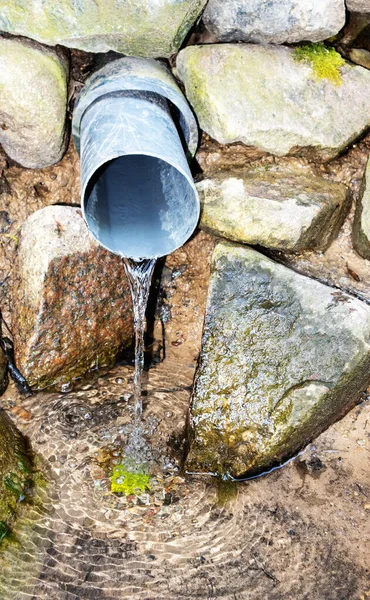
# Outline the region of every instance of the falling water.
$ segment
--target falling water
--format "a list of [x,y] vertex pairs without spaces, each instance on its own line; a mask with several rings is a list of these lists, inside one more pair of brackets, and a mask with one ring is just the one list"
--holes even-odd
[[139,428],[142,415],[142,377],[144,365],[144,346],[145,316],[151,281],[156,260],[154,259],[137,262],[131,259],[125,258],[123,260],[130,287],[132,297],[134,314],[135,346],[135,355],[134,394],[134,417],[135,427]]

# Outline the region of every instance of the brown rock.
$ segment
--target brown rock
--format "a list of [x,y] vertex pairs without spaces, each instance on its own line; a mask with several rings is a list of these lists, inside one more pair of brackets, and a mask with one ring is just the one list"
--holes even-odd
[[65,206],[49,206],[31,215],[23,225],[18,255],[18,266],[14,292],[15,300],[13,324],[16,362],[31,386],[40,389],[53,385],[60,386],[69,382],[95,368],[111,364],[119,350],[130,343],[132,336],[132,309],[129,289],[121,259],[99,247],[88,231],[79,209]]
[[2,349],[0,347],[0,395],[4,392],[7,386],[8,381],[7,370],[7,360],[5,355]]

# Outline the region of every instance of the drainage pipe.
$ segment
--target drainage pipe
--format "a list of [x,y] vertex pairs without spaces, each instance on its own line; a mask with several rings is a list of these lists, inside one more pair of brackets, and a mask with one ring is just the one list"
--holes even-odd
[[91,76],[78,99],[73,113],[72,132],[81,160],[81,206],[88,228],[100,244],[112,252],[135,260],[152,259],[167,255],[185,243],[194,231],[199,219],[200,203],[188,163],[195,152],[198,142],[198,127],[194,116],[170,72],[163,64],[155,60],[126,57],[111,62]]

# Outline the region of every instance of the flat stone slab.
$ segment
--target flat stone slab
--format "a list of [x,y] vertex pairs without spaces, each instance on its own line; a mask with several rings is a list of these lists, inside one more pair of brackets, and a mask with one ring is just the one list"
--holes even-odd
[[295,174],[287,170],[259,170],[220,171],[196,184],[201,202],[201,216],[200,227],[213,234],[235,241],[274,249],[297,252],[307,249],[326,249],[337,234],[351,205],[349,189],[342,184],[335,183],[309,174]]
[[370,160],[368,160],[356,208],[353,229],[353,246],[357,253],[364,258],[370,260]]
[[[23,166],[30,168],[41,168],[54,164],[62,158],[68,141],[66,131],[67,88],[69,75],[69,69],[67,56],[62,49],[56,50],[42,46],[30,40],[9,38],[0,36],[0,142],[8,156]],[[0,2],[0,16],[3,10]]]
[[178,50],[191,27],[200,14],[207,0],[127,0],[123,1],[101,0],[42,0],[27,0],[26,7],[21,0],[0,0],[0,30],[12,34],[25,36],[49,45],[59,44],[72,48],[76,48],[90,52],[107,52],[111,50],[124,54],[145,57],[169,57]]
[[86,374],[89,370],[111,364],[120,349],[131,342],[133,333],[133,323],[131,297],[122,261],[119,257],[101,248],[89,233],[79,209],[65,206],[49,206],[34,213],[25,221],[21,233],[14,296],[14,312],[13,327],[16,363],[19,369],[26,378],[30,386],[39,389],[53,385],[60,387]]
[[187,471],[208,472],[238,476],[263,471],[292,456],[352,407],[370,380],[370,307],[353,297],[298,274],[251,249],[227,243],[219,243],[214,252],[200,362],[196,376],[191,409],[192,443],[187,462]]
[[221,41],[238,41],[258,43],[273,43],[278,44],[305,41],[319,42],[335,35],[341,30],[345,23],[345,8],[343,0],[281,0],[271,0],[267,2],[263,0],[210,0],[204,13],[203,19],[208,30]]
[[278,46],[267,46],[247,44],[221,44],[187,47],[178,54],[175,72],[184,83],[187,96],[195,111],[201,128],[222,145],[240,141],[276,155],[302,153],[323,159],[333,158],[365,131],[370,124],[370,72],[364,68],[347,64],[341,68],[341,86],[326,79],[316,79],[311,65],[295,60],[294,49]]

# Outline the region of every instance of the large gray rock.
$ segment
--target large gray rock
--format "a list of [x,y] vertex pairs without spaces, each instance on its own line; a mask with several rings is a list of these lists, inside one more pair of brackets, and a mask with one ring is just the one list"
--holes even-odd
[[229,473],[235,476],[266,469],[293,455],[350,408],[370,382],[370,306],[350,296],[294,272],[251,249],[222,242],[215,248],[200,361],[196,377],[191,410],[193,439],[187,465],[189,471]]
[[42,388],[53,385],[60,387],[93,369],[111,364],[120,348],[131,343],[133,326],[131,299],[122,261],[119,257],[101,248],[89,233],[79,209],[65,206],[49,206],[32,214],[23,225],[19,248],[17,274],[14,291],[14,304],[13,327],[16,363],[31,387]]
[[22,0],[0,0],[0,30],[13,34],[26,36],[50,45],[58,44],[91,52],[105,52],[112,50],[128,55],[147,57],[169,57],[178,50],[191,27],[208,0],[57,0],[27,0],[26,7]]
[[350,207],[351,199],[348,188],[343,185],[310,175],[295,174],[287,170],[259,170],[251,171],[219,172],[197,184],[202,208],[200,226],[215,235],[219,235],[234,241],[281,250],[298,252],[307,249],[325,250],[337,234]]
[[342,85],[335,85],[331,80],[315,78],[311,65],[295,60],[293,49],[277,46],[263,46],[247,44],[221,44],[188,47],[181,51],[177,58],[177,74],[184,83],[187,95],[197,115],[201,128],[220,143],[225,144],[239,141],[277,155],[306,151],[306,153],[327,159],[333,157],[364,132],[370,124],[370,74],[366,69],[348,64],[341,68]]
[[63,50],[56,51],[29,40],[13,39],[0,36],[0,142],[8,155],[23,166],[31,168],[42,168],[58,162],[66,149],[67,139],[65,127],[67,102],[68,62]]
[[370,13],[370,0],[346,0],[346,5],[348,10],[352,12],[366,13]]
[[305,41],[321,41],[338,33],[345,23],[345,11],[344,0],[271,0],[267,2],[263,0],[210,0],[204,13],[204,21],[208,30],[221,41],[239,41],[259,43],[273,43],[278,44]]
[[368,160],[367,166],[365,172],[356,209],[353,228],[353,244],[357,253],[364,258],[370,260],[370,160]]

